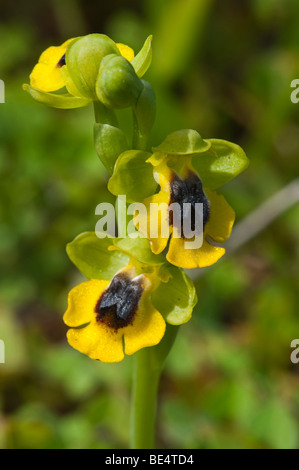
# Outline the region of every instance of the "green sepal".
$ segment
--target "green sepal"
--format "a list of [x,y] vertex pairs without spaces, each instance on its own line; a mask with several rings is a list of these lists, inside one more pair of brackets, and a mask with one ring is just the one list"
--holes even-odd
[[152,35],[150,35],[146,40],[142,48],[139,52],[133,59],[131,62],[132,66],[133,66],[138,77],[142,77],[147,71],[151,64],[152,58]]
[[143,83],[139,78],[130,62],[122,56],[112,54],[103,59],[96,81],[96,94],[98,99],[106,106],[113,109],[120,109],[135,106],[143,88]]
[[190,129],[186,129],[177,131],[176,131],[168,135],[164,141],[158,146],[153,148],[153,152],[159,152],[164,153],[170,155],[190,155],[198,153],[206,152],[211,147],[211,143],[208,141],[203,139],[197,131]]
[[191,318],[193,309],[197,302],[197,297],[195,287],[191,279],[181,269],[169,265],[167,268],[171,276],[167,283],[161,282],[158,288],[152,293],[151,298],[152,303],[157,310],[162,314],[167,322],[172,325],[179,325],[187,322]]
[[148,266],[155,266],[162,265],[167,263],[164,256],[160,255],[156,255],[152,253],[149,241],[145,238],[138,237],[134,238],[126,237],[128,238],[115,238],[113,241],[114,246],[126,253],[141,263]]
[[89,98],[93,100],[97,99],[95,91],[95,85],[101,63],[104,57],[111,54],[121,55],[114,41],[107,36],[102,34],[91,34],[79,38],[74,41],[67,47],[66,56],[66,62],[69,75],[82,96]]
[[[83,98],[86,99],[84,96],[82,96],[80,92],[75,85],[72,79],[68,70],[67,66],[63,66],[60,70],[60,74],[65,84],[65,86],[70,95]],[[90,101],[92,101],[91,98]]]
[[23,84],[23,89],[31,95],[36,101],[54,108],[66,109],[70,109],[82,107],[89,105],[92,101],[90,99],[79,97],[73,96],[68,93],[60,94],[45,92],[39,90],[27,84]]
[[73,241],[67,245],[66,250],[70,259],[76,267],[80,270],[83,275],[89,279],[111,280],[116,273],[117,272],[127,266],[129,262],[129,256],[122,251],[116,250],[109,250],[109,247],[113,246],[113,239],[106,237],[101,239],[96,236],[95,232],[87,232],[79,235]]
[[136,150],[128,150],[120,155],[116,162],[113,174],[108,183],[108,188],[111,193],[117,196],[118,195],[126,194],[127,200],[129,202],[141,201],[156,192],[157,184],[153,176],[153,166],[146,161],[151,155],[147,152]]
[[229,181],[246,169],[249,163],[245,153],[241,147],[228,141],[216,139],[208,139],[211,145],[210,151],[192,158],[192,165],[198,173],[204,186],[211,189],[216,189]]
[[100,159],[111,175],[113,172],[114,166],[116,161],[120,154],[127,150],[129,147],[126,137],[122,130],[109,124],[95,123],[94,128],[94,142],[96,151]]

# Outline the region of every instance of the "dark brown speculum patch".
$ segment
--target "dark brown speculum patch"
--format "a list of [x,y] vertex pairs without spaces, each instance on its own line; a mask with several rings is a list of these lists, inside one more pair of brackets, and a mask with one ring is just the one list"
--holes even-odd
[[65,53],[61,58],[56,65],[57,68],[60,68],[64,66],[65,64],[66,66],[66,60],[65,60],[66,58]]
[[96,316],[97,321],[104,323],[111,328],[116,330],[123,327],[127,326],[132,323],[133,319],[138,307],[139,302],[143,292],[142,276],[132,279],[125,273],[120,273],[115,275],[108,287],[101,296],[95,308]]
[[[203,211],[202,216],[203,228],[204,228],[209,219],[210,213],[210,209],[209,202],[203,190],[202,183],[199,177],[196,173],[189,171],[187,178],[183,179],[177,175],[174,171],[172,177],[170,184],[171,189],[170,194],[170,204],[177,203],[180,205],[181,213],[181,232],[183,235],[183,222],[185,217],[190,217],[191,221],[191,230],[195,232],[195,212],[196,208],[195,204],[199,203],[203,204],[202,209]],[[183,203],[190,203],[189,210],[184,209]],[[173,215],[170,210],[170,224],[173,225]]]

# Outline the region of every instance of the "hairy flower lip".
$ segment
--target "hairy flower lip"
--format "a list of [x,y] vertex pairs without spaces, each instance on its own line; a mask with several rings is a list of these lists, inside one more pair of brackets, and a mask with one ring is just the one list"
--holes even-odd
[[[191,231],[196,231],[195,222],[195,203],[203,204],[203,230],[210,217],[210,205],[208,199],[205,194],[202,185],[202,183],[198,175],[194,171],[189,170],[184,178],[181,178],[174,170],[169,182],[170,188],[170,199],[169,204],[178,203],[181,208],[181,233],[185,236],[183,232],[183,221],[186,215],[184,212],[184,204],[188,202],[191,206]],[[170,223],[172,226],[174,222],[173,217],[173,213],[171,210],[169,215],[170,219]]]
[[[225,253],[225,249],[210,243],[208,237],[217,242],[223,243],[230,235],[235,216],[234,212],[222,196],[213,191],[203,187],[199,176],[192,166],[190,157],[182,158],[178,156],[178,163],[172,160],[176,157],[171,156],[172,167],[166,154],[152,169],[156,180],[159,184],[160,190],[142,201],[148,212],[152,202],[161,208],[161,216],[158,222],[149,219],[144,221],[139,217],[138,229],[150,240],[153,253],[157,254],[161,253],[166,249],[166,258],[168,262],[178,267],[188,269],[210,266],[218,261]],[[183,204],[189,197],[189,189],[184,180],[189,180],[189,187],[196,186],[192,197],[195,204],[197,197],[203,205],[203,230],[196,236],[190,232],[190,234],[186,233],[186,237],[182,236],[182,229],[176,224],[170,225],[169,235],[163,235],[162,221],[171,220],[171,202],[176,201]],[[200,236],[202,241],[201,246],[195,241]],[[151,233],[159,233],[155,238],[151,237]],[[176,179],[177,186],[172,184]],[[152,224],[155,224],[152,231]]]
[[115,275],[109,285],[100,297],[95,308],[96,320],[105,324],[116,331],[133,323],[134,319],[140,300],[145,288],[144,275],[140,275],[133,278],[126,272],[120,272]]

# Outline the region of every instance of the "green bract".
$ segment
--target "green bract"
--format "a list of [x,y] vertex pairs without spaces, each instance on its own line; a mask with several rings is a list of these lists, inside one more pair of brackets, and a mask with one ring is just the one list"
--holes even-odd
[[103,59],[96,81],[96,94],[98,99],[107,107],[115,109],[119,109],[134,106],[143,88],[143,84],[137,75],[133,67],[128,60],[121,56],[117,55],[109,55]]
[[95,85],[101,63],[104,57],[111,54],[121,55],[115,43],[109,37],[102,34],[91,34],[77,39],[70,44],[66,52],[66,60],[68,72],[71,78],[81,95],[92,100],[96,100],[97,98],[95,90]]
[[118,156],[129,148],[126,136],[125,135],[122,130],[117,127],[107,124],[95,123],[94,128],[94,136],[95,148],[98,155],[102,162],[109,172],[109,173],[113,173],[113,169]]
[[89,279],[111,280],[118,271],[124,268],[130,263],[133,265],[137,263],[144,273],[149,273],[156,279],[155,283],[156,287],[151,295],[153,305],[158,309],[168,323],[178,325],[187,322],[191,317],[193,309],[197,301],[195,288],[190,278],[180,269],[169,264],[162,255],[154,255],[151,250],[148,240],[141,238],[134,239],[126,238],[122,239],[118,238],[98,238],[94,232],[87,232],[80,235],[67,245],[67,252],[70,259],[81,272]]

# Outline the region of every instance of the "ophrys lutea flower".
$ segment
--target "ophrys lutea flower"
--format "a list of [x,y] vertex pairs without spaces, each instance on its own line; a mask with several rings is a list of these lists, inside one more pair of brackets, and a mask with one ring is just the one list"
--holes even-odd
[[[101,100],[103,93],[102,87],[106,85],[101,79],[98,85],[97,82],[103,73],[102,62],[105,58],[105,66],[114,70],[115,78],[120,73],[122,80],[130,81],[133,97],[137,96],[142,88],[142,84],[138,77],[142,76],[150,65],[151,53],[151,38],[147,39],[143,48],[136,57],[133,50],[129,46],[115,42],[107,36],[102,34],[91,34],[86,36],[69,39],[59,46],[51,46],[42,53],[30,76],[30,85],[24,85],[24,89],[30,93],[35,99],[50,106],[62,108],[71,108],[85,106],[94,101]],[[115,60],[108,64],[107,58]],[[124,90],[117,90],[118,94]],[[121,73],[117,70],[122,68]]]
[[[126,193],[129,198],[143,203],[146,209],[146,215],[136,213],[137,228],[150,240],[153,253],[158,254],[165,250],[167,260],[174,265],[183,268],[205,267],[216,263],[226,250],[221,246],[230,235],[236,214],[223,197],[213,190],[231,179],[247,167],[247,158],[240,147],[229,142],[215,139],[203,140],[196,131],[189,130],[173,133],[159,146],[153,149],[153,154],[130,151],[120,156],[115,165],[114,173],[109,182],[109,189],[114,194]],[[203,233],[196,233],[195,220],[197,203],[201,204]],[[202,234],[202,244],[200,248],[190,248],[189,242]],[[181,209],[181,219],[174,218],[171,208],[176,203]],[[191,222],[190,233],[184,232],[184,220],[188,215]],[[184,212],[184,204],[189,204],[189,212]],[[158,209],[154,218],[152,209],[155,205]],[[169,226],[169,232],[165,234],[164,227]]]
[[69,295],[69,305],[64,317],[65,324],[73,328],[68,331],[67,337],[71,346],[92,358],[105,362],[118,362],[124,358],[124,353],[130,355],[142,348],[157,345],[164,335],[166,324],[162,316],[152,305],[149,298],[152,286],[150,278],[143,274],[137,276],[133,268],[128,268],[114,275],[112,281],[90,280],[83,283],[73,289]]
[[[189,320],[196,301],[196,295],[192,283],[184,273],[170,266],[160,257],[152,256],[147,240],[98,239],[94,233],[86,233],[78,237],[69,245],[68,252],[71,259],[88,277],[96,277],[82,283],[71,290],[69,294],[67,311],[64,316],[65,323],[70,327],[67,336],[71,346],[92,358],[105,362],[117,362],[122,360],[125,354],[130,355],[143,348],[157,345],[165,335],[166,323],[179,324]],[[179,305],[172,304],[174,290],[180,301]],[[99,255],[103,262],[98,264]]]

